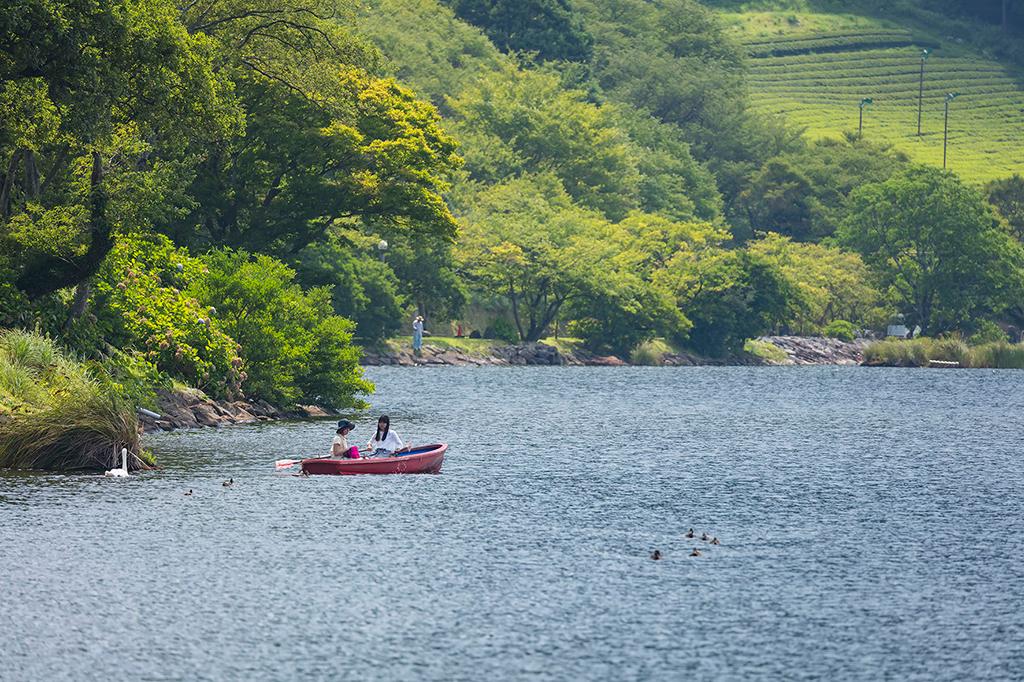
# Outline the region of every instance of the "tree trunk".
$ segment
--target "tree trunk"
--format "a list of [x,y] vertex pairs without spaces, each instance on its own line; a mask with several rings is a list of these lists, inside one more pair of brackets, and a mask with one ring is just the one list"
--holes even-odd
[[101,154],[95,150],[92,154],[93,165],[90,183],[89,214],[90,240],[86,253],[79,258],[71,260],[65,257],[47,255],[27,265],[16,281],[16,286],[31,298],[37,298],[55,291],[78,284],[93,275],[114,245],[111,235],[111,226],[107,217],[108,196],[103,182],[104,174]]
[[14,177],[17,172],[18,167],[23,151],[20,149],[16,149],[9,162],[7,170],[3,177],[2,185],[0,185],[0,220],[5,221],[10,217],[10,208]]
[[37,165],[35,153],[27,148],[24,152],[24,163],[25,191],[27,198],[38,201],[40,194],[40,176]]
[[509,285],[508,297],[509,296],[512,308],[513,316],[517,331],[521,340],[526,340],[518,310],[518,298],[511,283]]
[[75,292],[74,299],[64,326],[64,330],[68,331],[76,319],[80,318],[86,311],[91,290],[88,281],[83,281],[77,285]]

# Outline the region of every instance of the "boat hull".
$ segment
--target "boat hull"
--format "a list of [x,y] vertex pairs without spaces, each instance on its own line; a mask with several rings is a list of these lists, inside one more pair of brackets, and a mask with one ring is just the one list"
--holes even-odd
[[413,447],[409,453],[396,457],[348,459],[306,459],[301,462],[302,473],[308,475],[335,475],[440,473],[447,447],[446,443]]

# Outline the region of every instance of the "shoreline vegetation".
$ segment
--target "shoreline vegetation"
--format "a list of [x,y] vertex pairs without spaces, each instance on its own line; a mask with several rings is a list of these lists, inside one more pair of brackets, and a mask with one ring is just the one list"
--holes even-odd
[[[28,332],[9,330],[0,332],[0,468],[73,471],[115,469],[121,446],[130,450],[129,470],[151,469],[157,462],[141,446],[143,432],[250,424],[281,419],[312,419],[338,416],[339,411],[310,404],[281,408],[260,399],[214,399],[201,390],[181,384],[145,385],[145,380],[109,371],[119,363],[81,362],[72,358],[50,339]],[[419,355],[412,354],[410,338],[399,337],[363,350],[362,366],[635,366],[854,365],[900,367],[1024,368],[1024,345],[1000,341],[972,345],[958,337],[845,341],[824,337],[770,336],[749,340],[742,354],[719,358],[701,356],[656,339],[639,345],[628,359],[586,352],[578,340],[562,338],[522,344],[486,339],[430,337]],[[136,414],[139,403],[155,409],[159,417]]]
[[136,410],[128,398],[119,391],[113,379],[96,364],[79,362],[71,358],[49,339],[27,332],[9,330],[0,332],[0,468],[59,470],[98,470],[116,468],[121,448],[127,448],[130,454],[128,470],[148,469],[153,459],[142,450]]
[[[363,378],[364,365],[687,365],[859,364],[1023,367],[1021,347],[996,343],[1024,330],[1024,161],[1008,137],[1023,103],[1011,76],[1024,61],[1022,3],[1005,4],[1000,26],[970,3],[908,0],[898,10],[862,0],[845,4],[841,11],[724,12],[722,3],[676,0],[620,6],[604,0],[293,0],[199,4],[152,0],[110,0],[99,5],[31,1],[0,28],[0,181],[0,467],[114,469],[119,448],[129,448],[133,470],[154,464],[141,447],[139,430],[221,425],[362,410],[375,386]],[[908,53],[876,55],[866,87],[822,77],[842,50],[895,41]],[[936,110],[949,113],[953,79],[989,73],[954,103],[939,168]],[[860,329],[878,333],[893,326],[919,329],[934,341],[868,343],[854,339]],[[417,356],[403,333],[414,316],[453,338],[429,337]],[[938,48],[923,86],[906,60],[928,45]],[[921,101],[924,86],[924,136],[895,105]],[[811,108],[835,126],[826,138],[804,132]],[[855,134],[851,100],[819,96],[821,86],[863,98]],[[914,162],[899,140],[932,150]],[[791,120],[763,114],[775,102],[794,114]],[[900,98],[884,81],[898,71]],[[466,331],[503,342],[462,339]]]
[[997,341],[972,345],[962,339],[954,337],[937,339],[921,337],[914,339],[889,339],[870,344],[865,348],[863,365],[870,366],[908,367],[953,366],[964,368],[1024,369],[1024,343],[1013,344],[1007,341]]

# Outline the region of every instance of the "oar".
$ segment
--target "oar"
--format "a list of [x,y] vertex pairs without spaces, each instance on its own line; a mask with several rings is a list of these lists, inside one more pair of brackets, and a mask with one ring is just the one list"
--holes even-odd
[[297,464],[301,463],[302,459],[282,459],[274,461],[275,469],[284,469],[289,468]]
[[[275,461],[275,469],[286,469],[300,463],[306,459],[328,459],[333,457],[333,455],[325,455],[327,456],[313,457],[309,457],[301,459],[283,459]],[[370,451],[368,450],[359,450],[360,454]]]

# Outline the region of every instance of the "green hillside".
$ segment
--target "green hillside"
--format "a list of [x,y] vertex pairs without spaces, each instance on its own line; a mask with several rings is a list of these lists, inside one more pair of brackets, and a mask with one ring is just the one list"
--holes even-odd
[[[890,143],[920,162],[942,165],[944,99],[948,92],[960,93],[950,108],[948,165],[972,184],[1024,172],[1024,75],[960,43],[862,16],[784,12],[749,12],[724,14],[732,32],[750,56],[749,82],[752,106],[759,112],[785,115],[791,124],[805,127],[809,138],[821,138],[858,130],[858,102],[869,96],[874,103],[864,111],[864,138]],[[933,49],[926,64],[921,137],[917,136],[917,113],[921,47]]]

